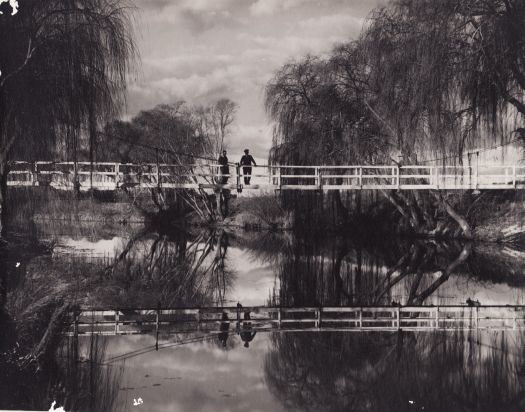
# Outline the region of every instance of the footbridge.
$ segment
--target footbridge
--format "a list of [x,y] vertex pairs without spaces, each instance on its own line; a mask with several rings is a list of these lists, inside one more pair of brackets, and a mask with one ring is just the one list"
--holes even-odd
[[[231,165],[228,173],[221,173],[221,165],[213,164],[142,164],[70,162],[16,162],[12,165],[8,178],[8,187],[26,187],[45,186],[63,190],[72,190],[76,188],[80,190],[114,190],[130,188],[149,189],[153,188],[231,190],[364,190],[476,190],[525,189],[525,165],[516,164],[493,166],[428,166],[416,165],[408,166],[386,165],[295,166],[291,165],[258,166],[253,168],[251,175],[245,177],[241,166]],[[249,181],[244,179],[250,177]]]
[[310,307],[292,308],[270,307],[227,307],[118,310],[84,310],[71,315],[66,334],[74,336],[99,334],[104,335],[122,335],[155,333],[165,335],[187,333],[223,333],[245,331],[394,331],[402,330],[415,331],[496,330],[525,330],[525,306],[508,306],[471,306],[375,307]]

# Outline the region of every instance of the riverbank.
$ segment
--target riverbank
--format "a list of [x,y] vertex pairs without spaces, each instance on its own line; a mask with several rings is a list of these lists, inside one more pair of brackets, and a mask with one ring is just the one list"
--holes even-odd
[[[156,226],[174,223],[203,227],[227,228],[247,230],[291,230],[300,224],[302,230],[341,232],[363,228],[363,234],[379,232],[412,235],[403,225],[401,216],[386,200],[375,197],[374,203],[359,213],[353,213],[349,208],[349,216],[344,219],[314,219],[316,213],[313,209],[300,215],[284,208],[279,198],[275,194],[247,197],[230,197],[228,216],[213,223],[203,222],[195,215],[190,213],[184,216],[178,216],[170,212],[158,213],[158,208],[148,191],[134,192],[104,192],[82,193],[77,198],[73,193],[60,191],[49,188],[9,189],[8,200],[8,209],[9,221],[18,225],[27,225],[33,221],[52,221],[118,225],[154,223]],[[461,212],[473,229],[473,239],[479,241],[525,245],[525,199],[522,191],[486,191],[470,202],[461,205]],[[454,238],[456,233],[450,232],[438,237],[447,238]],[[330,209],[316,214],[333,213]]]

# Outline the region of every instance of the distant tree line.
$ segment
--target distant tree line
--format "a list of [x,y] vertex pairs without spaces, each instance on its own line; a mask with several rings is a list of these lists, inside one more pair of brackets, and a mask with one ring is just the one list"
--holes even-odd
[[[327,57],[308,56],[284,65],[267,85],[265,102],[268,114],[276,122],[270,161],[281,164],[418,164],[420,160],[452,155],[450,162],[460,163],[464,151],[496,142],[503,143],[523,135],[525,74],[525,2],[517,0],[392,0],[388,4],[373,11],[357,40],[338,45]],[[455,212],[446,198],[435,193],[417,197],[385,191],[386,196],[405,217],[413,231],[441,233],[447,225],[438,228],[435,220],[426,212],[429,208],[441,208],[466,237],[472,233],[462,215]],[[341,205],[340,194],[334,193],[335,203]]]
[[229,99],[223,98],[210,105],[190,105],[183,101],[178,101],[172,104],[161,104],[149,110],[141,111],[129,121],[119,120],[114,120],[106,124],[98,139],[101,143],[96,154],[96,160],[129,163],[154,162],[190,164],[197,158],[210,159],[215,160],[224,147],[224,139],[230,132],[237,108],[237,104]]

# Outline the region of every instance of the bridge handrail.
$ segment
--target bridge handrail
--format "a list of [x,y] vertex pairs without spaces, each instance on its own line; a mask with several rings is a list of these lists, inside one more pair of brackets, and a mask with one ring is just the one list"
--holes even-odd
[[[525,187],[525,165],[519,164],[505,165],[456,166],[420,165],[324,165],[320,166],[304,165],[266,165],[252,166],[253,171],[252,178],[266,178],[268,188],[305,190],[384,189],[506,189]],[[122,184],[138,185],[142,187],[152,187],[156,185],[185,188],[200,187],[204,184],[238,189],[242,187],[242,166],[230,166],[230,172],[226,174],[221,173],[221,165],[214,163],[186,164],[163,164],[145,163],[141,164],[102,162],[97,163],[77,162],[76,173],[81,183],[86,183],[86,176],[92,177],[89,181],[93,188],[116,189]],[[16,161],[16,165],[28,165],[27,170],[11,170],[8,181],[9,186],[49,185],[49,181],[57,187],[66,187],[73,186],[72,178],[75,174],[74,162],[62,162],[42,161],[32,162]],[[220,182],[220,178],[232,178],[229,184]],[[47,184],[37,177],[47,176]],[[56,166],[54,170],[48,166]],[[170,177],[178,180],[170,181]],[[57,182],[56,176],[61,176]]]
[[[294,325],[302,330],[330,330],[341,327],[345,330],[384,330],[393,331],[402,329],[411,330],[443,330],[474,329],[525,330],[525,307],[521,305],[492,305],[488,306],[440,305],[435,306],[363,306],[341,307],[276,307],[256,306],[239,308],[235,307],[218,307],[157,309],[130,309],[131,313],[124,313],[116,309],[91,309],[83,310],[79,313],[72,313],[69,334],[120,334],[149,333],[153,326],[157,332],[173,326],[176,333],[206,330],[220,330],[222,323],[246,322],[242,313],[248,312],[252,315],[248,321],[254,330],[280,330],[288,325]],[[233,316],[226,321],[223,317],[224,312]]]

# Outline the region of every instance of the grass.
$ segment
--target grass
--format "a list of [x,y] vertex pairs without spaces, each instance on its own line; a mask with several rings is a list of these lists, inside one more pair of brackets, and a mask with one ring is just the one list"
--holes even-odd
[[120,223],[143,222],[145,217],[127,196],[122,194],[97,192],[89,193],[81,193],[77,199],[73,192],[60,191],[50,188],[18,188],[9,190],[7,202],[8,220],[11,222],[24,224],[32,220],[51,220],[80,221],[87,222],[91,221]]

